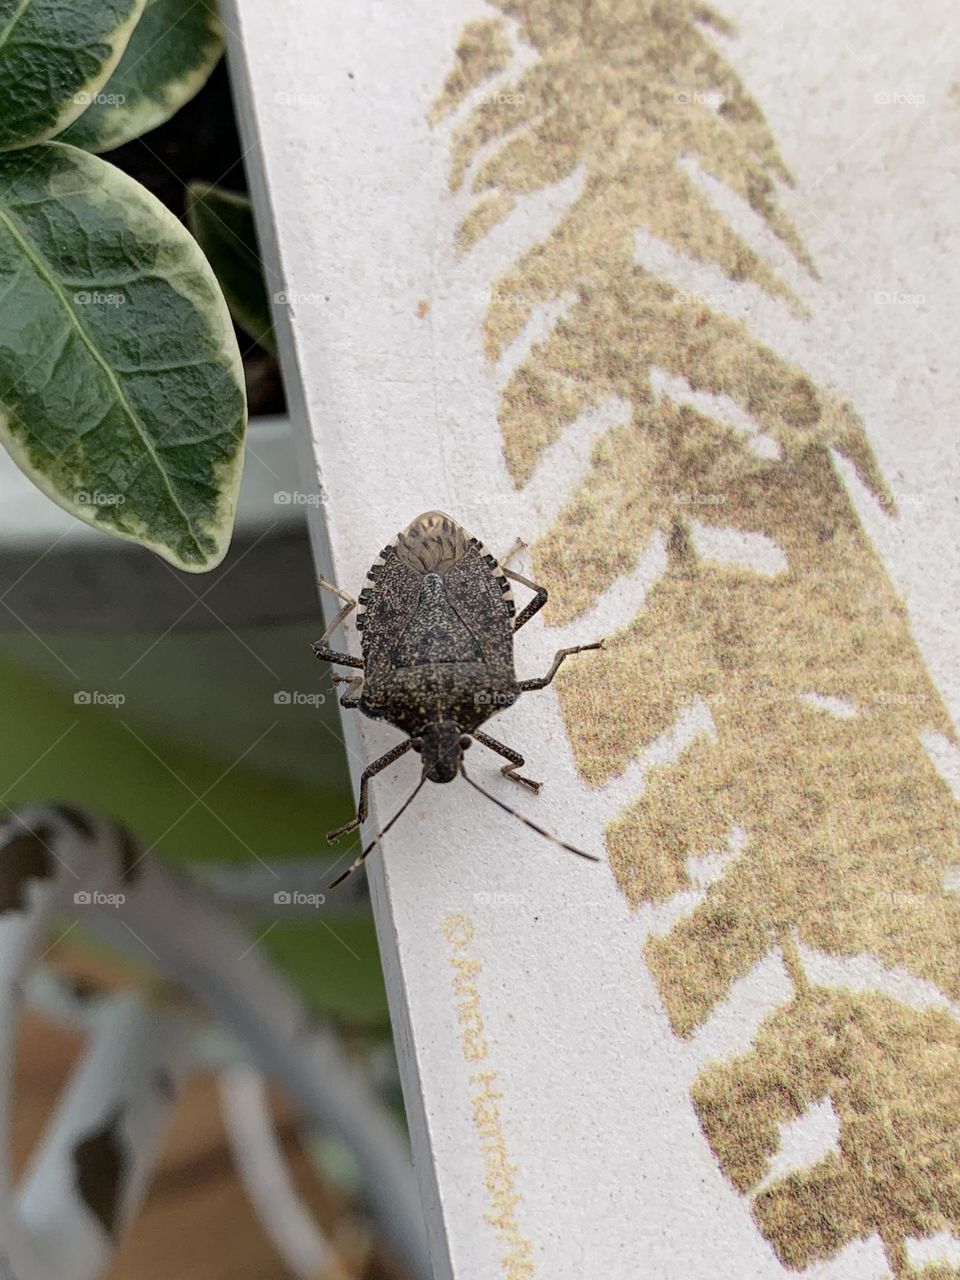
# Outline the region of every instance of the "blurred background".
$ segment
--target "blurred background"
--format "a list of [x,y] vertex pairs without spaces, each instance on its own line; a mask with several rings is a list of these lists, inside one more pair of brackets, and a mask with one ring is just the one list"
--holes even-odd
[[[256,896],[282,881],[313,883],[325,831],[347,820],[353,805],[329,672],[314,660],[309,646],[323,630],[298,480],[279,369],[269,343],[238,329],[251,411],[243,486],[233,544],[224,564],[208,575],[181,574],[149,552],[94,531],[54,506],[0,450],[0,696],[6,711],[0,756],[6,806],[55,801],[91,809],[124,822],[150,846],[152,856]],[[198,1072],[177,1108],[172,1132],[144,1211],[109,1274],[119,1280],[177,1275],[261,1279],[292,1274],[254,1215],[231,1158],[212,1068]],[[250,925],[252,938],[293,981],[315,1019],[335,1030],[352,1061],[402,1123],[402,1112],[376,940],[362,876],[356,878],[347,911],[331,916],[266,911]],[[225,65],[222,61],[199,94],[162,127],[106,155],[186,221],[189,183],[210,183],[241,193],[247,189]],[[407,1274],[377,1237],[350,1152],[301,1123],[289,1101],[271,1091],[271,1114],[297,1188],[343,1259],[343,1275],[386,1280]],[[82,1045],[82,1035],[35,1010],[27,1015],[19,1044],[15,1107],[15,1155],[22,1166]],[[67,921],[45,960],[80,991],[148,988],[156,979],[149,952],[115,955]]]

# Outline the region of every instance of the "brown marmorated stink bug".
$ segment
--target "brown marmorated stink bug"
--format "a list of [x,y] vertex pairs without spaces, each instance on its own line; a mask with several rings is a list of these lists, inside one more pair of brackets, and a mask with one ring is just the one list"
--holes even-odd
[[[537,793],[542,785],[516,772],[526,763],[518,752],[479,730],[479,726],[498,711],[512,705],[521,693],[549,685],[566,656],[602,647],[604,641],[558,650],[545,677],[517,681],[514,668],[513,635],[547,603],[547,589],[505,567],[521,543],[501,563],[449,516],[433,510],[419,516],[378,554],[357,600],[321,578],[320,585],[336,594],[344,605],[313,649],[317,658],[363,671],[362,676],[333,676],[335,683],[347,684],[340,705],[389,722],[406,733],[405,739],[362,772],[357,817],[326,836],[329,843],[359,828],[367,817],[369,780],[412,749],[422,757],[421,781],[387,825],[330,887],[337,885],[359,866],[428,780],[445,784],[461,774],[472,787],[517,819],[571,852],[596,861],[597,857],[562,841],[485,791],[464,770],[463,753],[475,740],[508,760],[501,773]],[[364,659],[327,648],[328,637],[355,608]],[[528,587],[535,595],[517,615],[509,579]]]

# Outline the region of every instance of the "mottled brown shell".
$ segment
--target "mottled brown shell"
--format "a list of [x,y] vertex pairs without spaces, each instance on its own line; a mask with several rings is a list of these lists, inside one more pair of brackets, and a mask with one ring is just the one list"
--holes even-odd
[[[369,677],[382,661],[399,667],[429,662],[477,661],[512,670],[512,636],[515,607],[509,582],[495,558],[453,518],[439,511],[422,513],[380,552],[359,595],[357,622]],[[434,574],[442,578],[442,594],[449,607],[445,625],[436,629],[435,643],[429,642],[432,623],[441,621],[436,612],[440,601],[428,602],[424,596],[424,578]],[[410,662],[414,649],[422,656]]]

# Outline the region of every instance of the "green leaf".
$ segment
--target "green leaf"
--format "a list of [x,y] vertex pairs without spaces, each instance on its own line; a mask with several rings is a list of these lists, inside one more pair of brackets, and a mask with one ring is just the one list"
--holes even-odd
[[203,86],[223,52],[222,29],[213,0],[147,0],[143,14],[114,73],[87,111],[58,139],[96,153],[111,150],[159,126],[191,99]]
[[217,276],[234,319],[260,346],[273,353],[276,349],[266,285],[250,200],[245,195],[202,183],[192,183],[188,189],[187,221]]
[[24,472],[61,506],[92,525],[143,544],[184,569],[200,572],[220,562],[228,546],[240,476],[246,410],[241,362],[229,315],[214,275],[192,237],[156,199],[115,167],[85,152],[58,142],[0,156],[0,438]]
[[58,133],[80,115],[103,88],[120,59],[143,11],[144,0],[88,0],[84,3],[70,3],[65,0],[0,0],[0,82],[4,86],[0,102],[0,151],[28,146]]

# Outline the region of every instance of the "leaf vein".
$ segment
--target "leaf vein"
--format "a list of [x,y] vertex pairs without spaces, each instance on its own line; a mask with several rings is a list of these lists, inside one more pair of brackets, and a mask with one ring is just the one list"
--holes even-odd
[[0,51],[9,41],[11,34],[20,21],[32,0],[21,0],[21,1],[4,30],[0,34]]
[[112,388],[117,402],[143,443],[145,452],[153,462],[176,510],[181,517],[198,551],[202,553],[204,549],[190,518],[183,509],[149,437],[147,430],[130,403],[114,371],[101,354],[81,323],[50,266],[34,248],[25,234],[18,226],[15,219],[0,205],[0,220],[6,227],[24,254],[61,304],[62,309],[96,364],[100,367]]

